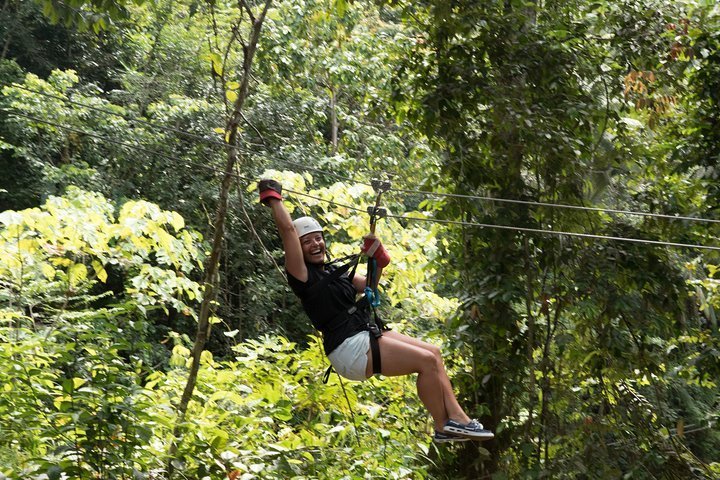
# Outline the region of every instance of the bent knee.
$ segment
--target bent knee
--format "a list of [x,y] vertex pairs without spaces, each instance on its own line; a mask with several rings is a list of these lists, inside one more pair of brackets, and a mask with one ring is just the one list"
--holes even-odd
[[425,350],[421,355],[421,361],[423,368],[435,371],[439,370],[442,366],[442,362],[440,356],[433,352],[429,350]]
[[442,353],[441,348],[435,345],[429,344],[430,345],[428,349],[438,360],[442,361]]

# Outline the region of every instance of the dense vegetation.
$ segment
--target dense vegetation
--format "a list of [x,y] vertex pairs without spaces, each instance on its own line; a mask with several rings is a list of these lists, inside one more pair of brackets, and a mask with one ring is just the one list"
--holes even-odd
[[[720,334],[715,310],[720,307],[720,7],[710,1],[479,2],[475,1],[215,0],[4,0],[0,5],[0,364],[0,478],[211,478],[414,478],[453,479],[578,478],[720,478]],[[389,179],[394,188],[383,197],[390,214],[377,227],[394,260],[383,279],[383,314],[395,328],[442,345],[461,403],[497,435],[494,441],[439,447],[430,443],[430,425],[409,378],[322,384],[326,363],[317,338],[284,281],[280,245],[266,209],[256,205],[255,181],[265,175],[282,180],[290,208],[322,219],[335,257],[354,252],[367,229],[366,207],[374,201],[371,178]]]

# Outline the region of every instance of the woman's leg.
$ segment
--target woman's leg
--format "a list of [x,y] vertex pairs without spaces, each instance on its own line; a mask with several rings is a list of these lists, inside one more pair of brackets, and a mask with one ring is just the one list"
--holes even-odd
[[[436,430],[442,431],[444,426],[448,419],[447,411],[445,405],[443,382],[441,372],[443,368],[437,357],[428,350],[385,334],[379,340],[379,344],[382,367],[382,374],[388,376],[396,376],[417,373],[417,388],[419,397],[433,418]],[[368,376],[372,375],[372,354],[368,351],[368,364],[366,372]]]
[[440,366],[440,379],[442,386],[445,406],[448,417],[465,424],[471,420],[459,404],[456,397],[450,380],[444,367],[440,347],[394,331],[386,331],[383,335],[424,349],[431,352],[436,356]]

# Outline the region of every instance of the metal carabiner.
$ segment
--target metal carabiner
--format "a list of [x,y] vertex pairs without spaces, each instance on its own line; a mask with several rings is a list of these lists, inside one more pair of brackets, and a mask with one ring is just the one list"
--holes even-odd
[[386,216],[387,213],[385,209],[381,209],[380,205],[382,194],[390,189],[391,183],[388,181],[374,179],[370,182],[372,187],[377,193],[376,199],[374,207],[368,207],[368,212],[370,215],[370,230],[373,235],[375,232],[376,222],[378,215],[382,218]]

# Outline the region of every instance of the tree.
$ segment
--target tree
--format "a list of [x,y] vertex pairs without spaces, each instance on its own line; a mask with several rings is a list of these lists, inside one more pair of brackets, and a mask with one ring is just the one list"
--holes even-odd
[[[678,14],[670,5],[584,3],[536,5],[511,2],[424,2],[405,17],[423,38],[401,71],[401,85],[410,80],[413,90],[396,90],[399,109],[424,129],[444,152],[442,182],[454,193],[536,202],[579,204],[592,201],[636,210],[661,208],[663,213],[704,214],[707,210],[693,201],[673,204],[648,194],[647,184],[623,174],[632,171],[652,185],[654,168],[662,169],[651,130],[667,110],[653,109],[655,113],[627,104],[628,83],[635,93],[640,88],[635,81],[648,73],[667,44],[662,35],[666,19]],[[603,424],[651,425],[644,433],[653,447],[618,457],[612,447],[602,463],[608,476],[634,470],[634,460],[651,457],[656,469],[669,468],[686,473],[693,467],[676,442],[668,442],[676,455],[664,465],[657,451],[667,445],[656,433],[674,419],[673,415],[624,417],[616,398],[623,397],[623,408],[640,408],[626,382],[636,375],[613,361],[625,347],[641,358],[645,377],[666,366],[658,360],[645,357],[659,337],[667,342],[680,333],[672,326],[687,304],[680,264],[674,255],[634,249],[623,244],[607,245],[539,236],[524,239],[512,231],[463,227],[450,232],[448,280],[462,292],[463,306],[457,320],[458,346],[464,348],[474,369],[461,391],[475,392],[465,400],[498,435],[490,448],[499,451],[487,461],[490,474],[501,469],[530,476],[573,469],[552,444],[582,428],[568,410],[575,400],[572,387],[561,383],[562,374],[577,375],[576,382],[599,382],[601,388],[587,391],[589,401],[578,410],[601,415]],[[645,238],[664,238],[673,233],[701,241],[701,231],[665,223],[523,204],[462,199],[435,205],[443,218],[458,221]],[[628,298],[598,296],[597,286],[627,283]],[[484,472],[468,452],[461,463],[468,478]],[[653,404],[664,404],[664,380],[652,382]],[[694,201],[705,189],[683,176]],[[665,196],[681,185],[675,180],[671,191],[667,182],[653,192]],[[595,364],[594,368],[569,373],[566,365],[578,365]],[[665,98],[653,92],[656,106]],[[575,263],[585,257],[591,264]]]
[[[222,252],[229,193],[235,174],[234,170],[238,159],[238,153],[236,149],[238,143],[239,127],[243,119],[243,107],[248,96],[252,64],[265,17],[272,1],[267,0],[257,16],[245,1],[240,2],[240,16],[229,32],[224,61],[217,52],[210,56],[212,72],[220,77],[221,93],[225,96],[228,115],[224,137],[227,144],[227,159],[220,189],[219,199],[214,220],[214,231],[211,250],[207,263],[203,286],[203,298],[199,313],[197,329],[192,351],[192,362],[186,385],[178,405],[179,421],[173,434],[177,438],[196,384],[201,359],[210,331],[210,319],[212,306],[216,297],[217,279],[220,256]],[[238,75],[239,80],[235,88],[228,84],[229,68],[233,65],[227,63],[229,52],[237,41],[242,47],[243,56]],[[173,462],[176,447],[174,443],[170,446],[168,470],[168,478],[171,478],[174,469]],[[238,36],[239,27],[245,22],[244,15],[247,15],[248,30],[247,39]]]
[[62,23],[68,26],[74,26],[81,30],[93,29],[96,33],[109,27],[113,20],[124,19],[129,17],[128,6],[132,4],[140,5],[146,0],[83,0],[68,2],[61,0],[32,0],[37,4],[42,6],[44,14],[54,23]]

